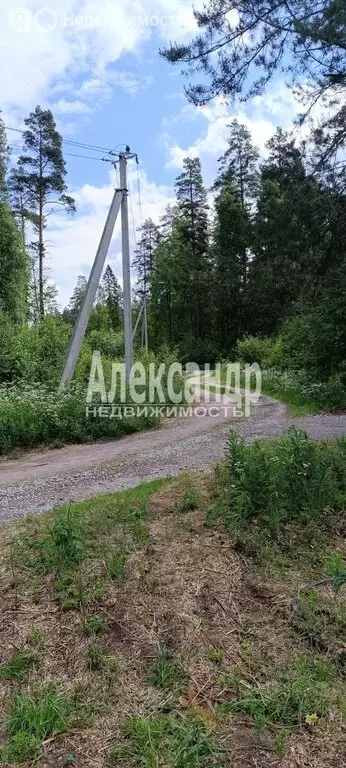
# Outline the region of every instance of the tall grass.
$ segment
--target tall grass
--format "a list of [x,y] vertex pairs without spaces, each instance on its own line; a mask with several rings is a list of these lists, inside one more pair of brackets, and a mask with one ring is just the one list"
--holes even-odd
[[90,442],[103,438],[118,438],[124,435],[151,427],[156,423],[154,418],[144,416],[140,418],[95,418],[87,413],[85,388],[77,384],[71,390],[61,393],[44,385],[24,385],[0,388],[0,455],[20,446],[26,448],[43,445]]
[[274,442],[258,442],[247,446],[232,429],[228,439],[227,458],[227,476],[223,507],[226,522],[237,544],[246,546],[251,553],[268,552],[268,545],[272,541],[287,549],[293,528],[300,529],[306,537],[320,526],[328,525],[334,514],[344,508],[346,496],[346,439],[331,443],[317,443],[309,439],[306,433],[293,428],[287,431],[283,438]]

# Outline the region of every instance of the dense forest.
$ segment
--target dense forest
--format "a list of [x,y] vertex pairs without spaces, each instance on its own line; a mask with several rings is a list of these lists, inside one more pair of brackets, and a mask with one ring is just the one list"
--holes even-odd
[[[220,360],[258,361],[264,371],[264,387],[267,392],[312,410],[344,408],[346,401],[346,301],[345,296],[346,248],[345,105],[345,46],[342,40],[343,11],[340,2],[323,2],[324,15],[313,23],[297,12],[294,24],[281,5],[261,1],[255,14],[251,3],[229,3],[238,12],[239,25],[230,27],[222,0],[212,0],[203,14],[195,13],[201,32],[189,47],[172,45],[162,56],[207,75],[209,85],[193,85],[186,91],[194,104],[203,104],[218,94],[231,99],[241,92],[244,99],[263,92],[271,77],[281,66],[295,85],[298,75],[304,76],[305,113],[296,119],[305,131],[284,132],[279,125],[261,155],[247,127],[230,117],[226,150],[219,160],[217,175],[211,188],[206,187],[198,157],[186,157],[175,185],[176,199],[159,222],[147,219],[138,233],[133,259],[133,321],[145,301],[149,328],[149,354],[142,349],[140,333],[136,334],[136,355],[144,359],[178,358],[181,362],[214,363]],[[62,140],[51,111],[38,107],[25,119],[22,153],[14,163],[4,125],[0,121],[0,315],[1,449],[17,444],[84,439],[111,433],[114,425],[81,425],[72,416],[75,400],[67,409],[56,392],[69,340],[86,287],[86,276],[79,276],[68,307],[61,312],[47,266],[49,247],[49,216],[58,210],[73,216],[76,203],[68,193]],[[108,265],[94,306],[72,390],[64,396],[72,398],[86,386],[93,350],[98,350],[109,361],[123,357],[122,288]],[[52,428],[47,427],[47,398],[60,403]],[[310,122],[310,111],[319,98],[323,100],[325,118]],[[42,419],[33,418],[33,391],[41,392]],[[257,76],[248,93],[245,85],[255,61]],[[244,34],[253,24],[253,42],[244,44]],[[72,412],[63,429],[60,409]],[[313,65],[312,41],[321,54]],[[212,39],[215,56],[210,58],[207,43]],[[18,412],[18,434],[12,424]]]

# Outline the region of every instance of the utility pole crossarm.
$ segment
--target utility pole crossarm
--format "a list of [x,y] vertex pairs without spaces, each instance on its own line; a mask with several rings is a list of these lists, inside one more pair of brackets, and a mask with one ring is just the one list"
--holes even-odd
[[100,242],[88,283],[86,291],[75,327],[73,333],[60,386],[60,391],[63,391],[72,380],[86,330],[99,285],[102,275],[106,259],[113,234],[115,225],[124,196],[124,189],[116,189],[114,195]]

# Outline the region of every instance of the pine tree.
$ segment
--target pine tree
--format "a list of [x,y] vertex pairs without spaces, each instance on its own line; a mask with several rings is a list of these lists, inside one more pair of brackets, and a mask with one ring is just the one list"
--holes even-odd
[[1,110],[0,113],[0,201],[4,198],[6,191],[6,177],[8,161],[8,156],[9,152],[8,147],[7,140],[4,123],[1,117]]
[[181,320],[185,325],[188,335],[200,345],[210,337],[211,307],[208,299],[211,280],[211,266],[209,248],[208,215],[207,195],[203,183],[200,159],[185,158],[183,162],[183,171],[176,181],[176,188],[179,219],[179,226],[175,228],[175,236],[181,245],[178,257],[178,269],[184,283],[184,306]]
[[240,124],[236,118],[228,127],[230,131],[228,139],[228,148],[219,161],[219,174],[215,186],[217,188],[223,183],[227,181],[231,181],[238,193],[243,209],[251,207],[257,192],[258,180],[257,166],[259,157],[258,149],[253,144],[251,134],[244,124]]
[[[183,63],[185,74],[188,64],[193,73],[201,69],[204,74],[203,82],[191,85],[187,89],[188,96],[194,104],[202,105],[217,96],[223,96],[230,100],[240,96],[244,101],[265,93],[268,84],[278,73],[285,71],[288,80],[295,85],[300,81],[305,112],[301,119],[306,118],[319,99],[335,108],[327,116],[322,127],[324,146],[321,161],[327,163],[346,142],[345,101],[346,79],[345,0],[259,0],[208,0],[201,11],[194,11],[199,30],[196,36],[190,44],[173,44],[161,53],[169,62]],[[230,22],[229,11],[234,13],[235,21]]]
[[108,264],[102,282],[103,301],[108,311],[109,323],[112,330],[116,331],[120,329],[122,324],[121,310],[122,292],[118,280],[114,274],[112,268]]
[[137,275],[137,294],[141,303],[143,302],[144,298],[149,299],[151,288],[151,282],[154,266],[156,250],[160,242],[161,238],[159,228],[151,219],[147,219],[140,230],[141,236],[135,251],[135,256],[133,261],[133,265]]
[[10,318],[15,323],[24,323],[28,315],[28,286],[29,282],[28,269],[28,261],[23,242],[14,217],[6,200],[1,200],[0,206],[0,307]]
[[30,220],[37,238],[32,244],[33,259],[38,265],[38,290],[39,316],[43,317],[45,312],[44,277],[44,264],[47,248],[44,235],[48,222],[48,215],[54,212],[60,206],[69,213],[74,212],[75,208],[74,200],[66,194],[67,188],[65,182],[66,170],[62,150],[62,139],[56,128],[55,120],[50,110],[43,110],[38,106],[25,121],[26,129],[23,134],[25,152],[20,156],[16,170],[11,176],[11,184],[14,194],[19,194],[19,202],[22,218]]
[[14,217],[9,205],[6,178],[8,159],[8,149],[6,133],[3,121],[0,116],[0,307],[14,323],[23,323],[28,317],[28,285],[29,281],[28,268],[28,260],[23,241],[21,237]]
[[246,331],[245,303],[246,298],[243,279],[243,254],[249,246],[249,235],[251,228],[248,211],[244,208],[238,191],[232,182],[226,178],[215,201],[215,211],[216,215],[213,246],[215,263],[214,292],[215,318],[215,333],[218,350],[225,356],[230,353],[236,342]]
[[74,325],[77,319],[85,294],[87,286],[87,278],[83,275],[79,275],[77,279],[77,283],[69,303],[68,308],[65,309],[63,313],[63,319],[68,322]]

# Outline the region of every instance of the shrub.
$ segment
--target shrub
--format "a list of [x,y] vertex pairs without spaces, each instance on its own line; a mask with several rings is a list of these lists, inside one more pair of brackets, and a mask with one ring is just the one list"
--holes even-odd
[[263,546],[266,540],[270,539],[287,544],[285,537],[286,527],[293,523],[311,526],[321,519],[327,509],[337,511],[344,507],[346,486],[344,470],[346,441],[340,441],[334,444],[312,442],[305,433],[294,428],[287,431],[283,438],[271,443],[256,443],[247,446],[232,429],[228,442],[227,462],[228,474],[224,512],[228,526],[238,542],[242,542],[242,535],[249,536],[253,548]]
[[275,341],[267,337],[249,336],[245,336],[244,338],[238,341],[236,346],[237,358],[247,364],[258,363],[262,368],[273,364],[273,360],[275,357]]

